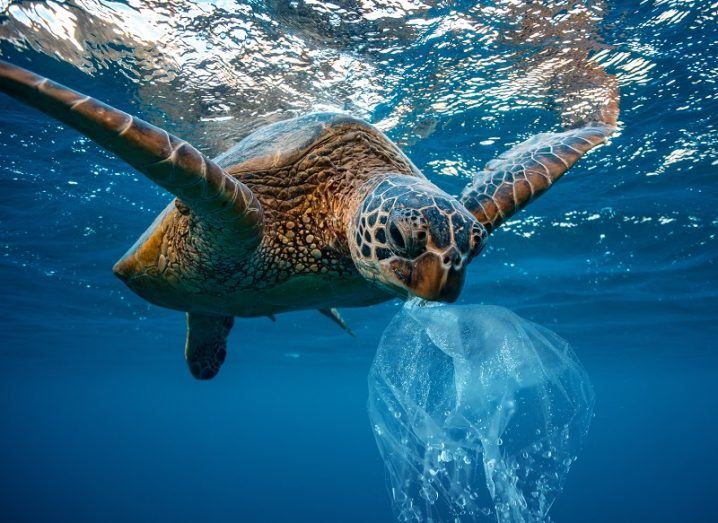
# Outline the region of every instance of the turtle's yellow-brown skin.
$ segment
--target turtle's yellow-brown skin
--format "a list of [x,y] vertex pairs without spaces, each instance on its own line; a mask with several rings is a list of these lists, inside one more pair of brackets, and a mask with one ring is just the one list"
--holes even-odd
[[386,177],[399,174],[425,179],[408,158],[387,138],[375,128],[359,120],[341,114],[314,114],[287,122],[280,122],[251,136],[216,160],[219,165],[250,188],[264,209],[264,230],[259,245],[243,259],[226,258],[212,246],[212,231],[177,199],[171,204],[113,269],[141,297],[158,305],[183,311],[236,316],[259,316],[300,309],[364,306],[390,299],[391,295],[367,281],[358,271],[351,256],[346,237],[350,220],[368,192]]

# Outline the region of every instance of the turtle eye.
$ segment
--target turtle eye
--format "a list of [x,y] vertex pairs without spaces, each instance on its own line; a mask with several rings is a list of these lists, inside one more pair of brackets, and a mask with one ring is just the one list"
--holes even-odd
[[400,251],[404,251],[406,247],[406,241],[398,226],[392,221],[389,225],[389,234],[391,241],[392,245]]
[[409,258],[414,258],[423,253],[426,245],[427,237],[427,233],[422,224],[418,220],[414,221],[410,219],[406,220],[390,221],[388,228],[388,234],[392,248],[396,253]]

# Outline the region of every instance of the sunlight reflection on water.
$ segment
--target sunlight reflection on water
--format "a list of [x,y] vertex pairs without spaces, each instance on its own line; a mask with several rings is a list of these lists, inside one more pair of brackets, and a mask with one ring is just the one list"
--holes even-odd
[[96,0],[75,0],[68,2],[16,2],[6,8],[0,36],[19,47],[28,47],[71,63],[90,74],[115,65],[136,82],[146,103],[160,107],[172,118],[202,121],[208,127],[226,130],[230,117],[237,133],[264,122],[319,108],[340,108],[368,118],[382,112],[378,125],[386,130],[399,128],[400,140],[410,142],[427,136],[441,119],[488,104],[498,114],[519,107],[544,107],[555,90],[549,84],[576,70],[576,60],[584,60],[588,53],[602,50],[594,59],[632,73],[623,83],[644,80],[651,64],[627,51],[613,52],[603,44],[594,24],[605,12],[603,3],[555,2],[527,9],[507,0],[491,6],[469,5],[464,12],[453,10],[450,3],[360,1],[337,4],[318,2],[166,2],[135,0],[125,3]]

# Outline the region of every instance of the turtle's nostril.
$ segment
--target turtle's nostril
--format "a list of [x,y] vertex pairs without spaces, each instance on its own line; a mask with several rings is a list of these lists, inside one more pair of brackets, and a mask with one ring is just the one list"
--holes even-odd
[[452,249],[452,250],[444,255],[442,260],[444,265],[448,267],[456,268],[460,268],[463,262],[462,256],[456,249]]

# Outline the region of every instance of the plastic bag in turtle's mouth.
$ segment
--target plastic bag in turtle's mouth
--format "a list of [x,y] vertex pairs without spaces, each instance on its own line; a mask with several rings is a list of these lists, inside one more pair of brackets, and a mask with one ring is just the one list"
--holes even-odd
[[494,306],[464,305],[420,306],[411,301],[396,315],[383,334],[369,377],[369,413],[378,446],[386,467],[394,512],[399,521],[470,521],[533,522],[544,521],[586,436],[592,416],[594,397],[588,377],[567,342],[546,329],[521,318],[506,309]]

